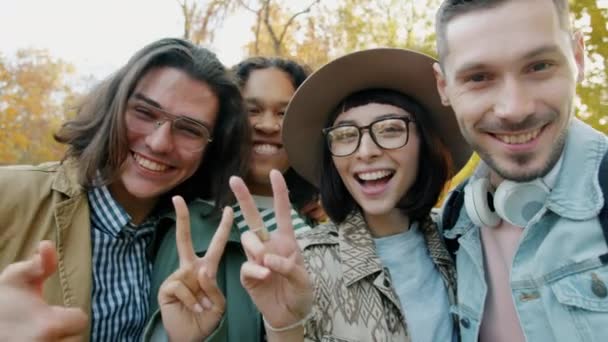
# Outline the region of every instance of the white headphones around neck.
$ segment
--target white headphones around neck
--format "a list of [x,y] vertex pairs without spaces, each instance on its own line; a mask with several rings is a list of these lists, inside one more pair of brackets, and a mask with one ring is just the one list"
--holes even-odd
[[541,178],[528,182],[521,183],[508,180],[502,181],[495,191],[487,178],[481,178],[470,181],[465,188],[465,206],[467,213],[470,218],[477,226],[496,227],[504,220],[515,226],[525,227],[528,223],[542,208],[550,191],[549,187],[545,184]]

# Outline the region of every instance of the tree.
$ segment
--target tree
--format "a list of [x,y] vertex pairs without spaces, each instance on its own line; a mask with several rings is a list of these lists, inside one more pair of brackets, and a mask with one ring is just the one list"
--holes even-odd
[[69,64],[51,57],[46,50],[27,49],[18,51],[14,59],[10,59],[0,56],[0,164],[21,163],[33,163],[51,160],[55,160],[61,156],[64,147],[53,141],[52,134],[59,126],[68,113],[64,105],[74,99],[74,94],[65,81],[65,76],[73,72],[73,68]]
[[318,4],[320,0],[309,1],[304,7],[294,11],[290,9],[281,2],[268,0],[259,0],[255,6],[246,3],[240,0],[241,6],[255,15],[255,23],[252,29],[254,34],[254,39],[246,48],[250,55],[264,55],[289,56],[293,46],[296,42],[293,38],[293,32],[299,29],[298,18],[311,12],[312,8]]
[[608,81],[608,10],[600,8],[598,2],[594,0],[571,0],[571,9],[575,22],[575,26],[584,33],[586,46],[587,60],[585,80],[578,85],[577,92],[580,101],[577,106],[577,115],[595,128],[608,134],[608,89],[606,85]]
[[236,0],[209,0],[203,6],[194,0],[190,1],[186,0],[176,0],[181,8],[184,21],[184,29],[183,38],[191,41],[196,44],[211,43],[214,38],[214,34],[215,30],[221,27],[225,18],[237,8],[240,3]]

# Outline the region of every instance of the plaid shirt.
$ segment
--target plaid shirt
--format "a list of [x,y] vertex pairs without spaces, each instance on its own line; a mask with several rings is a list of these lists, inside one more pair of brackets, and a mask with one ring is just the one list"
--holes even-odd
[[91,209],[91,229],[93,273],[92,292],[92,314],[91,341],[137,341],[141,339],[149,312],[150,277],[152,265],[146,254],[146,249],[152,239],[156,220],[150,219],[138,226],[131,223],[129,215],[112,197],[106,186],[90,189],[88,196]]

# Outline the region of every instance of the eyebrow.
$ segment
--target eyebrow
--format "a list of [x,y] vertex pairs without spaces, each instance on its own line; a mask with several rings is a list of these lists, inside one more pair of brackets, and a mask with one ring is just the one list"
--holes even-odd
[[[255,105],[260,106],[264,105],[263,104],[263,101],[262,101],[257,98],[253,97],[249,97],[244,99],[246,103]],[[289,101],[281,101],[277,103],[282,107],[284,107],[288,105],[289,103]]]
[[134,98],[144,102],[166,113],[173,115],[165,110],[163,108],[159,103],[148,97],[143,94],[139,93],[134,93],[133,96]]
[[[413,115],[412,115],[408,113],[406,114],[388,113],[379,116],[373,119],[372,122],[384,119],[393,118],[407,118],[411,120],[413,120]],[[351,124],[353,125],[357,125],[357,123],[353,120],[342,120],[335,123],[338,125],[347,125]]]
[[[541,46],[523,55],[520,59],[525,60],[531,59],[545,54],[551,53],[555,53],[560,51],[558,46],[552,44],[548,45]],[[488,66],[487,64],[478,62],[469,63],[465,64],[456,71],[455,75],[459,75],[476,70],[486,69]]]
[[133,98],[143,102],[148,105],[153,107],[157,110],[167,115],[177,118],[183,118],[195,122],[204,126],[208,129],[210,129],[210,125],[200,120],[191,117],[187,115],[178,115],[171,113],[163,108],[159,103],[141,93],[134,93]]

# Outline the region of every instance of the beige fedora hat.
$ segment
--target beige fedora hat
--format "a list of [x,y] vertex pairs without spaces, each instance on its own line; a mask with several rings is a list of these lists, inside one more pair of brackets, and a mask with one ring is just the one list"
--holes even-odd
[[320,171],[322,146],[325,142],[322,131],[328,117],[338,104],[349,95],[360,90],[375,88],[387,88],[408,95],[420,103],[430,115],[451,155],[456,171],[463,167],[471,155],[471,149],[462,136],[452,109],[442,105],[436,86],[432,65],[437,60],[424,54],[410,50],[393,48],[376,48],[351,53],[336,59],[324,65],[310,76],[306,80],[296,91],[287,108],[282,130],[284,146],[287,152],[291,166],[308,181],[318,186]]

